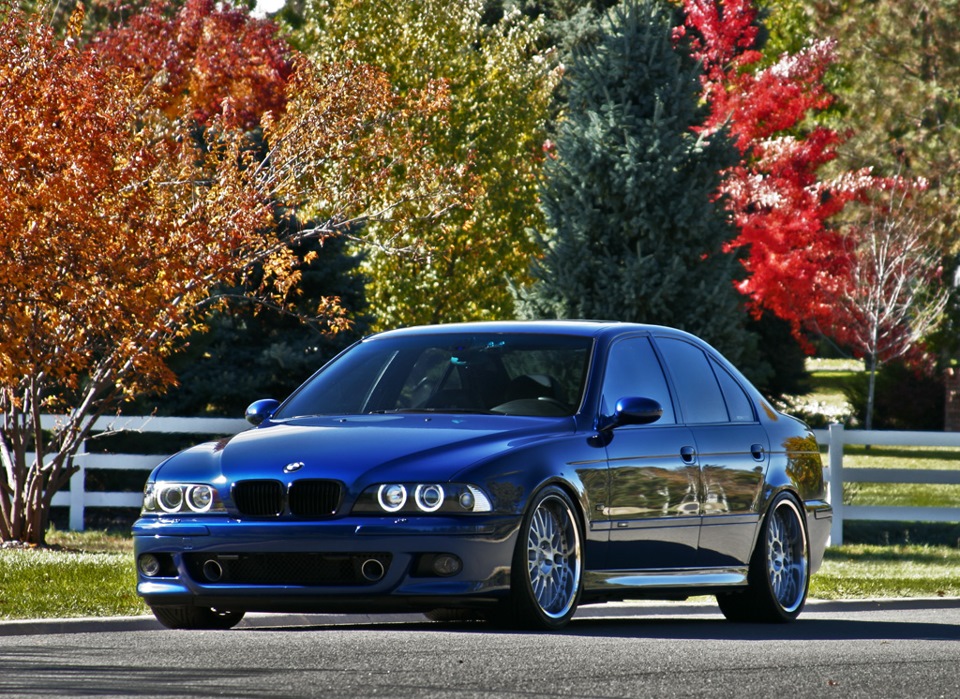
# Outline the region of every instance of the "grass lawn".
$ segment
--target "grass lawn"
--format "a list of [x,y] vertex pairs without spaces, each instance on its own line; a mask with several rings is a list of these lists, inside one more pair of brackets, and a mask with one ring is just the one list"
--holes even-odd
[[887,546],[855,544],[829,548],[820,571],[811,578],[810,597],[822,599],[849,599],[883,597],[960,597],[960,549],[943,546],[903,545]]
[[50,532],[47,549],[12,548],[0,550],[0,619],[57,618],[96,616],[121,616],[142,614],[149,611],[135,593],[135,572],[133,563],[131,538],[95,532],[86,533]]
[[806,366],[810,379],[810,389],[808,393],[787,397],[784,407],[788,413],[794,414],[807,420],[816,427],[824,426],[832,422],[846,422],[853,411],[843,391],[844,383],[857,373],[863,370],[862,362],[854,360],[819,359],[811,358],[806,361]]
[[[960,485],[940,484],[894,484],[860,482],[844,484],[844,503],[850,505],[900,506],[920,507],[957,507],[960,502]],[[844,450],[844,470],[860,468],[922,470],[954,470],[960,468],[960,452],[949,448],[929,447],[897,447],[893,446],[871,447],[847,445]]]
[[[95,532],[75,533],[53,531],[48,537],[49,549],[0,549],[0,619],[56,618],[139,615],[150,611],[136,595],[131,538]],[[829,599],[848,599],[882,597],[913,597],[960,596],[960,549],[950,547],[847,545],[829,549],[820,572],[812,577],[810,598]]]

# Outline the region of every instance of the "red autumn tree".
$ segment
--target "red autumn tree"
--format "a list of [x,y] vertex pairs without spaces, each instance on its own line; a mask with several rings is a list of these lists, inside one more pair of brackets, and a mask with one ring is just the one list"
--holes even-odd
[[[45,22],[10,9],[0,16],[0,250],[0,444],[0,541],[43,542],[51,500],[77,469],[72,458],[99,416],[112,409],[119,399],[172,381],[166,360],[181,339],[199,325],[212,288],[250,275],[252,270],[280,296],[294,288],[298,273],[285,240],[273,233],[273,210],[312,200],[316,229],[294,235],[336,235],[349,223],[383,217],[400,231],[443,210],[453,198],[451,170],[433,161],[413,124],[421,124],[446,106],[443,88],[413,100],[400,100],[382,71],[360,65],[318,67],[297,58],[273,109],[260,120],[269,150],[265,157],[251,149],[245,132],[265,104],[243,109],[246,82],[222,70],[223,79],[196,82],[219,87],[184,94],[164,71],[145,75],[108,56],[99,42],[84,50],[75,39],[83,18],[75,17],[65,40],[59,40]],[[237,30],[213,20],[200,35],[213,46],[234,40],[233,35],[208,36],[212,27]],[[55,425],[41,423],[44,411],[63,414]],[[326,312],[336,323],[337,299],[327,299]]]
[[[866,426],[871,429],[877,367],[895,358],[922,356],[922,339],[938,325],[946,300],[929,226],[918,217],[919,210],[905,205],[926,187],[924,181],[873,177],[868,169],[843,174],[829,181],[820,179],[820,169],[835,158],[842,135],[824,126],[806,127],[806,116],[829,107],[833,99],[822,81],[835,56],[830,41],[815,42],[796,54],[785,54],[766,66],[758,49],[759,24],[753,0],[684,0],[685,25],[693,52],[704,66],[703,87],[712,112],[707,128],[729,128],[743,157],[739,165],[728,172],[722,188],[741,233],[729,245],[745,249],[744,265],[749,275],[739,286],[757,313],[765,309],[790,323],[795,337],[804,342],[806,330],[825,334],[865,359],[869,373]],[[857,208],[838,222],[837,215],[851,204]]]
[[166,0],[156,0],[121,26],[103,31],[92,40],[92,47],[103,59],[119,66],[146,85],[153,83],[159,107],[169,116],[188,114],[201,126],[207,126],[214,116],[223,116],[226,127],[255,128],[263,113],[283,111],[286,99],[286,85],[292,70],[291,50],[272,21],[251,17],[249,12],[208,0],[190,0],[176,5]]
[[703,87],[712,112],[707,129],[728,128],[742,155],[741,164],[728,172],[722,189],[740,232],[730,246],[744,249],[744,265],[749,275],[738,285],[757,314],[767,309],[790,323],[795,336],[802,341],[805,330],[824,331],[845,326],[836,323],[836,300],[848,294],[853,262],[842,236],[830,222],[849,202],[884,184],[866,170],[844,174],[832,180],[821,180],[820,169],[834,159],[843,135],[822,125],[807,128],[807,115],[826,109],[834,100],[823,84],[824,74],[834,59],[831,41],[814,42],[796,54],[785,54],[766,66],[758,45],[759,24],[754,0],[684,0],[686,33],[695,57],[704,64]]

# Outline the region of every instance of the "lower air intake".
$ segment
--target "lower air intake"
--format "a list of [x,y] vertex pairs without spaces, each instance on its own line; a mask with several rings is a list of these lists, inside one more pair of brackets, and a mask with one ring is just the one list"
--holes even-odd
[[[184,559],[191,578],[201,584],[332,586],[368,586],[376,583],[387,573],[392,557],[390,553],[288,553],[230,554],[191,553],[185,554]],[[210,575],[215,570],[217,575]]]

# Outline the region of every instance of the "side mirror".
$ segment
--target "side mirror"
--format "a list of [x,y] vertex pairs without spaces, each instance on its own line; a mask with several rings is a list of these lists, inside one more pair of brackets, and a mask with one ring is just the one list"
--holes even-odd
[[246,410],[245,415],[245,419],[254,426],[258,426],[273,415],[279,405],[279,401],[272,399],[264,399],[253,402]]
[[653,423],[660,419],[663,413],[663,409],[660,403],[652,399],[641,397],[624,397],[617,401],[613,417],[607,418],[601,430],[608,431],[626,425],[641,425]]

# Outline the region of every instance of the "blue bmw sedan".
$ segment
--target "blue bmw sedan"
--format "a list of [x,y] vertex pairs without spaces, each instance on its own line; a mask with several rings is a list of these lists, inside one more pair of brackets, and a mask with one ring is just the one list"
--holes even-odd
[[832,519],[817,442],[806,425],[775,410],[728,361],[700,339],[672,328],[612,322],[548,321],[459,324],[388,331],[359,341],[323,367],[284,401],[258,400],[246,412],[255,429],[177,453],[153,470],[145,487],[142,514],[133,528],[139,592],[162,624],[172,628],[230,628],[248,612],[423,611],[433,618],[481,618],[524,628],[555,630],[567,624],[579,605],[632,598],[679,599],[694,595],[714,594],[725,617],[738,621],[781,622],[795,619],[805,603],[810,578],[821,563]]

